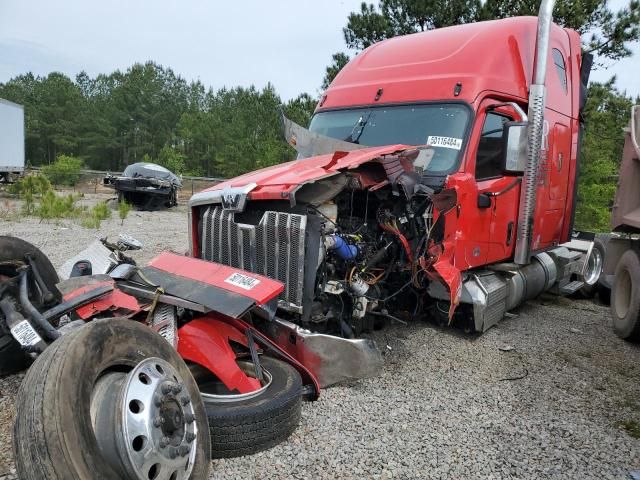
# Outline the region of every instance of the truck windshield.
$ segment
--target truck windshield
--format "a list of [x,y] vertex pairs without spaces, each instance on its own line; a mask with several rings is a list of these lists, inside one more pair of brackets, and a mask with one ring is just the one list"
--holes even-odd
[[431,145],[435,151],[433,158],[427,167],[429,173],[439,175],[450,173],[457,168],[469,115],[468,109],[462,105],[450,104],[433,105],[385,106],[348,109],[320,112],[314,115],[309,126],[310,131],[329,137],[366,146],[379,146],[399,144],[412,145]]

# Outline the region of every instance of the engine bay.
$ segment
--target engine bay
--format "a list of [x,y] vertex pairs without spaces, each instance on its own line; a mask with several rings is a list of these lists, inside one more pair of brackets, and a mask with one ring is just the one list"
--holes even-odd
[[[391,322],[401,323],[424,314],[429,309],[437,309],[446,319],[449,306],[430,299],[425,293],[429,282],[428,269],[435,256],[429,252],[442,241],[444,216],[434,212],[434,197],[447,197],[441,193],[442,185],[422,177],[422,167],[435,155],[432,148],[416,148],[381,157],[349,170],[344,170],[301,185],[289,201],[248,201],[242,212],[231,212],[219,206],[210,206],[201,212],[199,231],[202,258],[259,273],[284,282],[285,289],[278,303],[278,316],[312,331],[353,338]],[[439,213],[455,206],[455,198],[438,205]]]
[[415,260],[425,254],[434,233],[433,208],[429,190],[420,191],[408,197],[404,188],[394,189],[392,184],[383,180],[372,186],[362,184],[373,175],[370,169],[365,177],[361,171],[345,174],[345,186],[336,196],[317,205],[307,203],[308,215],[320,216],[321,243],[314,298],[304,326],[314,330],[352,338],[380,326],[388,321],[404,323],[408,319],[423,312],[424,291],[428,281],[424,271]]

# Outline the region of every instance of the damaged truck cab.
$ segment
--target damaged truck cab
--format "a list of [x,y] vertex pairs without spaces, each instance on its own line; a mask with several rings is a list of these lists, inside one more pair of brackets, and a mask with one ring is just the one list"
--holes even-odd
[[369,47],[344,67],[321,98],[308,130],[284,119],[286,139],[299,153],[297,160],[240,176],[192,196],[190,204],[191,255],[258,273],[283,281],[285,289],[278,302],[278,316],[310,330],[352,338],[384,321],[401,321],[423,315],[463,324],[472,330],[485,331],[509,310],[547,290],[567,295],[596,282],[599,272],[590,272],[591,243],[572,239],[580,145],[581,117],[591,60],[581,53],[579,33],[552,24],[553,1],[543,1],[539,17],[522,17],[463,25],[389,39]]

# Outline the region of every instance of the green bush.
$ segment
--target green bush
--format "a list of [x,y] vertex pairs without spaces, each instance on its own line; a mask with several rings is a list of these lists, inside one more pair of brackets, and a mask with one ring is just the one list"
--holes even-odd
[[87,228],[99,229],[102,221],[108,219],[111,215],[111,211],[106,203],[102,202],[97,204],[90,210],[87,213],[82,219],[82,225]]
[[82,209],[79,209],[75,204],[78,197],[71,194],[63,196],[57,196],[51,188],[43,194],[36,212],[38,216],[41,220],[54,219],[58,219],[74,217],[80,215]]
[[42,172],[49,180],[54,185],[71,186],[75,186],[79,181],[83,164],[82,160],[78,158],[64,155],[60,155],[53,164],[42,167]]
[[31,215],[35,213],[36,207],[36,199],[43,196],[48,192],[52,190],[51,184],[47,178],[41,175],[30,175],[21,178],[15,183],[9,187],[9,193],[15,194],[22,198],[24,202],[22,210],[24,214]]
[[118,209],[119,217],[121,220],[121,225],[122,227],[124,221],[129,213],[131,209],[131,205],[128,203],[123,199],[123,200],[119,202]]
[[183,174],[186,168],[186,156],[180,152],[168,146],[164,146],[160,152],[156,163],[166,168],[177,175]]
[[[11,193],[18,195],[24,202],[22,213],[28,215],[37,215],[41,220],[57,220],[65,218],[74,218],[79,220],[83,227],[99,229],[102,221],[111,217],[111,211],[106,203],[102,202],[89,209],[85,206],[76,205],[77,200],[83,196],[82,194],[57,195],[46,176],[40,175],[32,175],[22,178],[11,187]],[[131,207],[127,205],[119,214],[123,221]]]

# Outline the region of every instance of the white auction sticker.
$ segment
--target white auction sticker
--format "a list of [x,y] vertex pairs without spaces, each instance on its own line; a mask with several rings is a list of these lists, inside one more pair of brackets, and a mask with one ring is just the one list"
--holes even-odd
[[32,327],[27,320],[23,320],[16,325],[10,329],[12,336],[23,346],[32,346],[38,344],[42,339],[38,334]]
[[435,147],[440,147],[453,149],[460,150],[462,146],[462,139],[458,138],[447,137],[439,136],[429,136],[427,140],[427,145]]
[[246,290],[250,290],[260,283],[260,280],[250,276],[239,273],[234,273],[224,280],[225,282],[236,286]]

